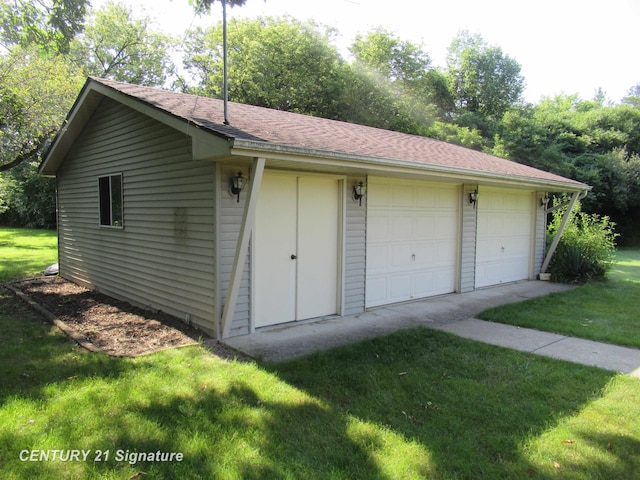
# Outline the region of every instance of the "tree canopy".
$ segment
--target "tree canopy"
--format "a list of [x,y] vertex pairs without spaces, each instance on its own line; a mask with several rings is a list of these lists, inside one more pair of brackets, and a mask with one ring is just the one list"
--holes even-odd
[[[261,18],[256,20],[238,21],[232,20],[229,29],[229,98],[234,101],[272,108],[333,118],[337,117],[336,100],[340,96],[342,61],[335,48],[330,47],[328,40],[332,30],[320,30],[316,24],[289,19]],[[188,90],[206,96],[222,98],[223,73],[222,30],[219,25],[206,29],[197,29],[190,33],[185,46],[185,66],[189,74],[196,79],[197,86]]]
[[73,102],[82,83],[82,79],[69,63],[59,56],[49,57],[43,56],[34,48],[14,47],[10,55],[0,57],[0,134],[1,156],[0,171],[7,170],[30,158],[35,157],[44,150],[49,140],[60,126],[68,108]]
[[[623,232],[621,240],[640,241],[640,83],[630,87],[628,95],[617,104],[609,100],[601,89],[591,100],[562,94],[529,105],[521,98],[525,83],[519,63],[498,46],[490,45],[480,35],[463,31],[452,40],[445,67],[435,67],[424,45],[415,44],[381,28],[357,35],[350,48],[351,57],[343,58],[334,43],[338,31],[311,21],[269,17],[246,20],[230,20],[228,31],[229,94],[230,100],[432,137],[478,149],[588,183],[595,188],[583,202],[584,210],[610,216]],[[0,122],[0,221],[45,226],[55,221],[53,185],[35,174],[37,165],[88,74],[144,85],[167,86],[196,94],[222,98],[223,81],[222,24],[190,31],[182,47],[183,65],[179,68],[172,64],[174,40],[151,29],[149,18],[137,18],[122,4],[110,3],[100,10],[91,10],[87,0],[5,0],[0,7]],[[191,7],[199,14],[207,14],[223,0],[190,0]],[[228,7],[241,7],[247,0],[226,0]]]
[[524,89],[524,79],[520,74],[521,67],[516,60],[503,53],[500,47],[488,45],[479,34],[473,35],[464,30],[452,41],[447,58],[447,67],[451,90],[456,108],[456,113],[462,123],[473,124],[482,124],[489,120],[499,120],[506,111],[521,101],[521,96]]
[[149,27],[150,20],[146,18],[133,18],[131,11],[121,4],[109,2],[104,8],[92,14],[83,34],[77,36],[71,45],[71,57],[86,74],[131,83],[150,86],[161,86],[166,83],[174,68],[170,54],[176,42],[169,36],[151,31]]
[[[202,14],[206,14],[210,13],[213,4],[216,3],[216,0],[189,0],[189,4],[193,7],[196,13]],[[226,4],[230,6],[242,6],[246,4],[246,0],[226,0]],[[218,3],[222,3],[223,0],[217,0]]]
[[36,45],[47,52],[68,53],[70,44],[74,37],[83,30],[85,16],[89,5],[89,0],[5,0],[0,6],[0,16],[1,36],[5,46],[12,45],[31,46]]

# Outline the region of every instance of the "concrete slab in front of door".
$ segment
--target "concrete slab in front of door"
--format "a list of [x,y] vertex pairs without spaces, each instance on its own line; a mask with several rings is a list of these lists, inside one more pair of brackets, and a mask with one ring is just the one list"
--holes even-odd
[[473,317],[478,313],[490,307],[516,302],[572,288],[564,285],[538,281],[524,281],[516,283],[478,290],[463,294],[452,294],[415,301],[375,308],[363,313],[349,316],[331,318],[301,323],[293,323],[260,330],[253,334],[229,338],[223,341],[228,345],[255,358],[267,361],[282,361],[303,356],[319,350],[324,350],[391,333],[398,330],[420,326],[439,327]]

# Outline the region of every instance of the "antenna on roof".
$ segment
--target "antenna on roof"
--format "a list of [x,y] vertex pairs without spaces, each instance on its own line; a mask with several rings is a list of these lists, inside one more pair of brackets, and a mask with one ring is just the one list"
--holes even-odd
[[[228,2],[232,6],[241,6],[245,4],[247,0],[218,0],[222,3],[223,27],[223,86],[224,124],[229,126],[228,113],[228,58],[227,35],[227,22],[226,7]],[[189,0],[189,4],[193,6],[197,14],[210,13],[211,5],[217,0]]]
[[223,123],[226,125],[229,125],[228,114],[228,82],[227,47],[227,32],[226,9],[226,0],[221,0],[223,13],[223,95],[224,115],[224,119]]

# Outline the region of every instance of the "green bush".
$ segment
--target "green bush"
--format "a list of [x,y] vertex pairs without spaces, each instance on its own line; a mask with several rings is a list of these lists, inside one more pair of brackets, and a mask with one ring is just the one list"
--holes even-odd
[[[608,217],[582,212],[580,202],[578,202],[571,213],[560,241],[549,268],[553,280],[568,283],[581,283],[596,279],[604,278],[614,263],[615,251],[615,240],[618,235],[614,231],[615,225]],[[547,229],[547,243],[550,244],[560,226],[562,219],[567,207],[565,206],[553,212],[551,221]],[[560,199],[553,203],[558,205],[567,199]]]

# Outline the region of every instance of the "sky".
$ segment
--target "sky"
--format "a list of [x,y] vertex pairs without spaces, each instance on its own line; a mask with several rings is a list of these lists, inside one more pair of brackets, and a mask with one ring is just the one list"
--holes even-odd
[[[597,89],[602,88],[610,100],[617,102],[628,93],[629,89],[640,82],[640,0],[456,0],[300,0],[248,0],[244,6],[227,9],[228,18],[254,18],[258,16],[279,16],[290,15],[301,20],[312,20],[338,29],[336,45],[345,58],[348,54],[348,47],[356,36],[381,26],[401,39],[420,45],[437,67],[444,67],[447,50],[453,38],[462,30],[481,35],[489,45],[498,47],[521,65],[521,74],[525,79],[524,99],[535,104],[543,97],[559,94],[577,94],[583,99],[592,99]],[[144,15],[151,18],[154,29],[181,36],[192,25],[214,25],[222,19],[220,4],[214,4],[210,17],[196,17],[187,0],[118,0],[122,4],[129,5],[136,16]],[[107,0],[92,0],[95,8],[105,4]]]

